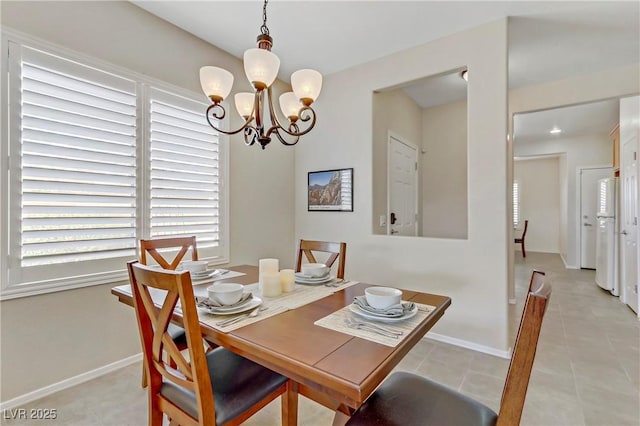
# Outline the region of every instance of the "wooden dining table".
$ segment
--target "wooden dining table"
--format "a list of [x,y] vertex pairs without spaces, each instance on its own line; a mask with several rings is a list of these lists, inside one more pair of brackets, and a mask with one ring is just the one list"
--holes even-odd
[[[402,359],[439,320],[452,302],[449,297],[403,289],[403,300],[429,305],[436,307],[397,346],[391,347],[313,324],[318,320],[331,314],[352,303],[355,296],[363,296],[365,288],[376,284],[358,283],[316,301],[228,332],[221,332],[201,321],[202,336],[208,341],[226,348],[287,377],[297,383],[297,392],[337,412],[349,416],[359,407]],[[227,268],[245,275],[216,282],[230,281],[243,284],[252,284],[258,282],[258,268],[248,265]],[[133,306],[130,286],[120,286],[112,288],[112,293],[123,303]],[[183,320],[177,312],[172,320],[181,326]],[[288,423],[296,424],[297,419],[293,418]]]

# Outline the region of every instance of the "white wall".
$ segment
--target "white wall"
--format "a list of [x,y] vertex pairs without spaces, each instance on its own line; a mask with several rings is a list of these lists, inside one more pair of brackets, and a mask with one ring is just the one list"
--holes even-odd
[[466,239],[468,235],[467,146],[467,101],[465,100],[435,107],[422,109],[422,136],[423,150],[421,166],[422,172],[422,235],[426,237]]
[[[507,248],[511,251],[512,243],[507,240],[507,162],[505,137],[507,133],[507,20],[500,20],[325,77],[322,94],[317,103],[318,123],[306,143],[296,151],[296,237],[344,241],[348,244],[346,274],[347,278],[447,295],[454,302],[432,331],[460,343],[504,354],[508,348],[507,305]],[[372,93],[376,90],[467,66],[471,76],[468,86],[468,196],[469,212],[467,240],[401,237],[372,234],[372,115]],[[306,212],[306,175],[309,170],[354,166],[354,213]]]
[[[4,401],[100,367],[140,352],[139,339],[133,310],[119,303],[109,292],[112,284],[0,302],[2,346],[0,350],[1,394]],[[229,69],[236,77],[234,91],[248,90],[241,61],[193,36],[127,2],[0,2],[2,25],[198,93],[201,92],[198,75],[200,66],[214,64]],[[239,136],[230,139],[230,229],[231,264],[254,263],[261,257],[280,257],[283,266],[292,266],[295,254],[293,215],[294,148],[287,148],[274,141],[264,152],[258,147],[246,147]],[[230,127],[237,125],[239,120],[235,120]]]
[[558,171],[559,175],[560,206],[559,204],[560,214],[559,235],[560,239],[559,244],[559,253],[563,259],[567,259],[568,247],[568,236],[567,229],[569,225],[567,216],[568,208],[568,179],[567,158],[566,154],[559,155],[559,167]]
[[[579,183],[576,178],[576,172],[579,167],[588,166],[612,166],[612,150],[610,137],[606,134],[571,138],[550,138],[542,140],[520,143],[516,140],[514,144],[514,155],[517,157],[556,154],[562,153],[566,154],[566,176],[560,177],[561,180],[566,178],[567,186],[567,193],[566,214],[566,234],[567,248],[564,260],[567,266],[573,268],[579,268],[580,251],[578,230],[580,196],[576,193],[579,189]],[[530,227],[535,225],[530,221]]]
[[[401,89],[385,91],[373,94],[372,104],[373,126],[373,147],[372,151],[373,165],[372,229],[374,234],[386,234],[387,226],[380,226],[379,217],[387,215],[387,176],[388,136],[390,132],[402,138],[402,140],[417,147],[421,145],[422,134],[421,119],[422,112],[420,107]],[[422,206],[418,205],[420,211]]]
[[[523,228],[525,219],[529,221],[525,242],[525,250],[535,252],[560,253],[560,221],[561,216],[560,203],[560,196],[561,192],[559,170],[559,156],[545,158],[524,159],[514,162],[514,179],[519,182],[520,205],[521,221],[520,234]],[[515,249],[520,250],[522,245],[517,244]]]

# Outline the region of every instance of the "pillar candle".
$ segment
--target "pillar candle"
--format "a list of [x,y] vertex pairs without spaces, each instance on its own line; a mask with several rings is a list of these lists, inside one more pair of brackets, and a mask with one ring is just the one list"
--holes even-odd
[[278,272],[273,273],[271,272],[266,272],[261,275],[262,289],[262,295],[266,297],[275,297],[281,294],[282,288],[281,286],[280,275]]
[[289,292],[294,290],[295,286],[295,277],[293,269],[284,269],[280,271],[281,288],[283,292]]
[[277,259],[272,259],[266,258],[268,259],[260,259],[259,262],[259,274],[261,275],[264,273],[277,273],[279,270],[279,260]]
[[263,274],[268,273],[278,273],[279,267],[279,260],[270,258],[259,259],[259,276],[258,289],[261,294],[264,294],[263,281]]

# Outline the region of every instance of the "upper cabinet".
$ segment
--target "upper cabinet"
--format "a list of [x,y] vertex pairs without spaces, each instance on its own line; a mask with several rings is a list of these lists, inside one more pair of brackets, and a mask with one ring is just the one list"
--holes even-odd
[[620,162],[620,130],[619,125],[616,125],[610,134],[612,140],[612,144],[613,160],[612,162],[615,176],[619,176]]

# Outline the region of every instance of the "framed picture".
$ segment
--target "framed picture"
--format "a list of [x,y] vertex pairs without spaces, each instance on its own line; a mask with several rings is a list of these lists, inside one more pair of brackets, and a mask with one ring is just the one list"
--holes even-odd
[[353,168],[342,169],[308,172],[308,211],[328,211],[349,212],[353,212]]

